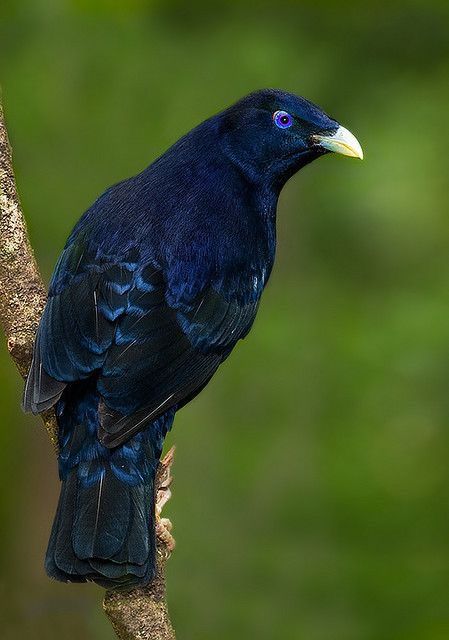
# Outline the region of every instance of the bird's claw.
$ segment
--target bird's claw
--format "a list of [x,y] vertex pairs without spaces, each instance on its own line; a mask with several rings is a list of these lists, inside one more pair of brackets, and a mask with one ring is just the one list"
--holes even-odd
[[172,482],[171,468],[174,458],[175,447],[172,447],[161,461],[160,461],[156,476],[156,502],[155,506],[156,524],[156,534],[159,545],[166,553],[168,557],[175,547],[175,540],[171,533],[172,529],[172,522],[167,518],[161,517],[162,510],[171,497],[171,493],[170,486]]
[[156,535],[159,541],[163,546],[168,554],[169,555],[174,550],[176,543],[174,538],[171,533],[172,527],[171,521],[167,518],[159,518],[156,523]]

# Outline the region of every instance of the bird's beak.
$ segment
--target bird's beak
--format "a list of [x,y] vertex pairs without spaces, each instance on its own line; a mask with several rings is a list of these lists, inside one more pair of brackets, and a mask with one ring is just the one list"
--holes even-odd
[[363,151],[360,144],[354,135],[348,130],[342,126],[339,126],[336,132],[330,135],[324,135],[318,134],[314,135],[312,139],[322,147],[327,150],[347,156],[363,159]]

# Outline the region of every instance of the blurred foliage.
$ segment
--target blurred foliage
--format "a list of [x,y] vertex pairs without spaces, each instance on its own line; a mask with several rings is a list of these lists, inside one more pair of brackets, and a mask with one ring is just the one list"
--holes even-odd
[[[260,640],[442,640],[449,637],[449,520],[447,510],[449,422],[449,214],[448,210],[449,6],[446,1],[372,2],[329,1],[276,3],[119,0],[2,0],[0,7],[0,71],[21,194],[40,265],[47,279],[65,239],[82,210],[108,185],[141,169],[193,125],[256,87],[273,86],[297,92],[317,102],[358,136],[367,154],[364,163],[329,156],[307,168],[289,183],[280,200],[278,260],[254,330],[201,396],[181,412],[169,441],[178,443],[175,493],[170,509],[179,546],[169,566],[169,601],[180,638],[200,640],[256,637]],[[0,620],[2,640],[105,639],[114,637],[99,607],[101,592],[93,586],[64,586],[48,581],[41,565],[58,493],[55,461],[38,421],[19,413],[21,384],[3,347],[0,365],[0,541]]]

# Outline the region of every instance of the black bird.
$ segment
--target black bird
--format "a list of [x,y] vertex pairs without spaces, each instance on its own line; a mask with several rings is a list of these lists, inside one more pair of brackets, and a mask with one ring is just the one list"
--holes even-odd
[[354,136],[308,100],[277,90],[265,89],[252,94],[195,127],[141,173],[109,188],[84,214],[72,232],[59,259],[51,281],[48,300],[37,332],[33,358],[24,393],[24,410],[39,413],[55,405],[59,429],[61,493],[46,557],[46,571],[60,581],[93,581],[107,588],[125,589],[149,582],[154,575],[155,551],[154,478],[165,435],[172,425],[175,413],[201,391],[235,346],[250,330],[273,265],[276,238],[275,221],[279,193],[288,179],[306,164],[331,151],[362,159],[362,149]]

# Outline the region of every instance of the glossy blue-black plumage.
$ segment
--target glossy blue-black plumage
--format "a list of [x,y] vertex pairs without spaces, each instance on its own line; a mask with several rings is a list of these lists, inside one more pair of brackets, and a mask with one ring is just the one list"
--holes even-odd
[[[262,292],[272,269],[275,250],[275,213],[280,188],[295,171],[325,152],[310,141],[312,133],[336,130],[337,124],[308,101],[269,89],[250,96],[195,128],[140,174],[109,188],[82,217],[70,236],[55,269],[36,341],[33,362],[26,384],[24,407],[36,413],[56,404],[59,425],[61,496],[47,554],[47,573],[60,580],[93,580],[107,587],[124,588],[148,582],[154,571],[154,475],[166,432],[171,426],[175,411],[197,394],[205,385],[235,345],[251,329]],[[291,130],[281,131],[272,124],[272,113],[279,109],[288,110],[296,120]]]

